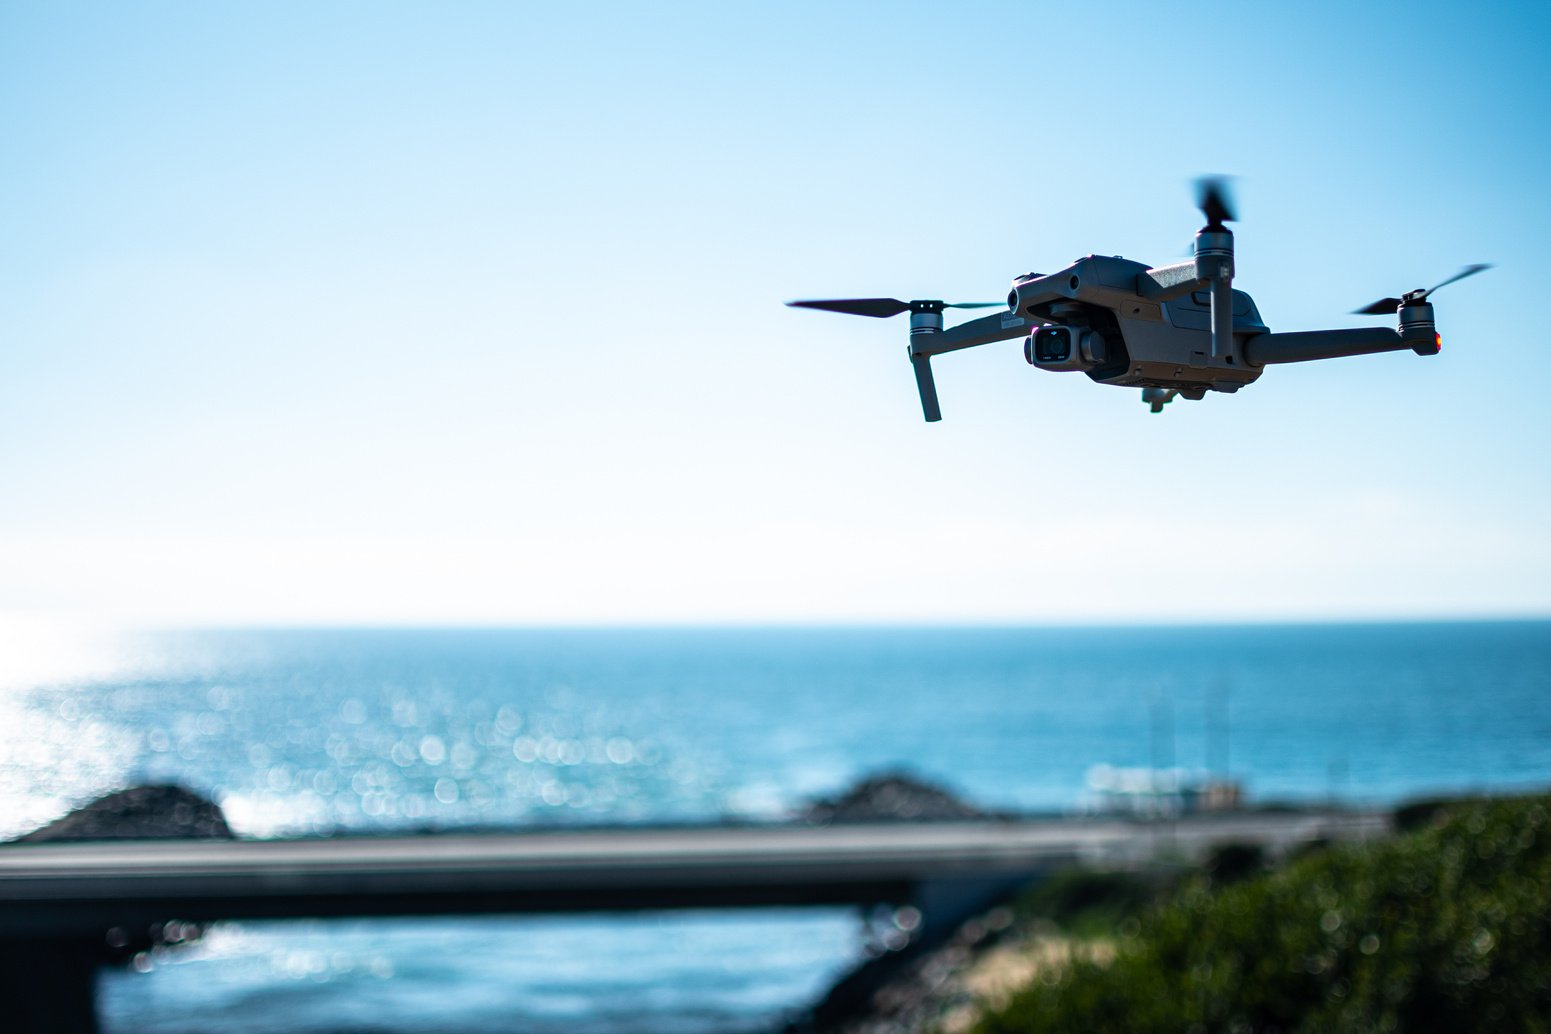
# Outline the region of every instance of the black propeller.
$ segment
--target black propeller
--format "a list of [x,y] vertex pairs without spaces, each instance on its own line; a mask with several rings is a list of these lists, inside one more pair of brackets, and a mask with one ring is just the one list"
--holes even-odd
[[1354,314],[1379,315],[1393,314],[1403,305],[1420,303],[1433,293],[1442,287],[1490,268],[1491,264],[1473,264],[1465,267],[1458,273],[1428,289],[1416,289],[1399,298],[1392,297],[1381,299],[1363,308],[1354,310]]
[[1006,302],[947,303],[940,300],[915,300],[907,302],[892,298],[861,298],[856,299],[799,300],[786,303],[789,307],[797,307],[879,318],[890,317],[904,312],[923,313],[939,312],[947,308],[969,309],[1006,306]]
[[1225,177],[1202,177],[1195,181],[1198,206],[1207,219],[1207,230],[1224,230],[1223,222],[1238,220],[1234,211],[1228,181]]

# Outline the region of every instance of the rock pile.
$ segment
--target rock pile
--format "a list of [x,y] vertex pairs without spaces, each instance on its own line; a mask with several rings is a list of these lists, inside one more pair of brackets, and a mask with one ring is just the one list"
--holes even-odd
[[108,794],[18,839],[22,841],[68,841],[122,839],[158,839],[185,838],[230,839],[233,835],[219,805],[181,786],[159,784],[132,787]]
[[953,821],[996,817],[961,800],[945,789],[926,782],[906,773],[894,772],[867,778],[835,798],[816,800],[800,816],[811,824],[877,822]]

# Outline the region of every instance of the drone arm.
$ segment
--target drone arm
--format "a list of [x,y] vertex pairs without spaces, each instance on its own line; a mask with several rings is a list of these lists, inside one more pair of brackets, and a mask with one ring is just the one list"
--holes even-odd
[[1422,354],[1434,354],[1437,349],[1435,338],[1429,335],[1426,339],[1407,337],[1390,328],[1353,328],[1305,332],[1260,334],[1247,339],[1243,346],[1244,357],[1252,366],[1310,361],[1410,349]]
[[1232,356],[1233,338],[1233,307],[1231,279],[1225,278],[1211,280],[1210,293],[1210,312],[1212,340],[1212,353],[1214,357]]
[[940,316],[932,314],[913,321],[908,352],[915,374],[924,417],[929,422],[941,421],[941,414],[930,363],[932,356],[1025,335],[1038,323],[1007,313],[1000,313],[970,321],[945,331],[940,329]]
[[936,355],[1004,340],[1026,336],[1040,321],[1021,317],[1004,312],[972,320],[947,330],[912,335],[911,357]]

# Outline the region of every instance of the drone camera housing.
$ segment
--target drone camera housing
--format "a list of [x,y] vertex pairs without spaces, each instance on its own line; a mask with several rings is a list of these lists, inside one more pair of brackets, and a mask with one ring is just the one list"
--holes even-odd
[[1090,329],[1063,325],[1052,325],[1039,328],[1025,342],[1025,359],[1032,365],[1052,371],[1088,371],[1106,360],[1106,350],[1103,337]]

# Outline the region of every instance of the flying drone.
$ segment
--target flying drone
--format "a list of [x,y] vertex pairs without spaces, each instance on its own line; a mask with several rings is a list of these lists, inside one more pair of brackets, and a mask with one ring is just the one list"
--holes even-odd
[[1486,264],[1471,265],[1435,286],[1380,300],[1354,312],[1364,315],[1396,315],[1396,328],[1353,328],[1272,334],[1249,295],[1234,289],[1234,238],[1225,223],[1236,220],[1224,181],[1215,177],[1197,181],[1197,203],[1207,222],[1194,238],[1193,259],[1156,268],[1116,256],[1090,255],[1053,274],[1028,273],[1015,278],[1003,311],[944,329],[944,310],[1002,307],[1004,303],[866,298],[792,301],[789,306],[881,318],[910,312],[909,352],[927,422],[942,419],[930,363],[932,356],[1023,336],[1026,362],[1050,371],[1081,371],[1097,383],[1142,388],[1142,399],[1156,414],[1176,396],[1198,401],[1209,391],[1232,393],[1259,378],[1265,366],[1409,349],[1422,356],[1435,355],[1442,349],[1429,297],[1439,288],[1489,268]]

